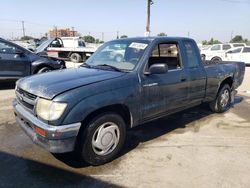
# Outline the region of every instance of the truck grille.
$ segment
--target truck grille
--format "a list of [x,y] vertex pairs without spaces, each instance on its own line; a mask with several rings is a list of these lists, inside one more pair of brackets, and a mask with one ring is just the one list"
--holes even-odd
[[16,92],[16,96],[18,97],[16,97],[19,103],[23,105],[25,107],[30,111],[33,113],[34,107],[36,102],[37,96],[32,94],[28,92],[23,90],[23,89],[17,87]]

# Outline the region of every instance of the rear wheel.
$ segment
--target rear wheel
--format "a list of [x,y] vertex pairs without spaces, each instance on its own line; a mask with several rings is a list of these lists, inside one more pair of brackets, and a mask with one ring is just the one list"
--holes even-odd
[[212,111],[215,112],[220,113],[224,112],[230,108],[231,98],[231,89],[229,85],[227,84],[226,84],[222,86],[219,91],[217,95],[216,99],[209,104]]
[[40,69],[37,71],[37,74],[39,74],[52,71],[53,70],[49,67],[44,67]]
[[76,53],[72,53],[70,56],[70,60],[75,63],[77,63],[82,62],[82,58],[80,54]]
[[108,162],[114,159],[123,147],[126,135],[126,127],[123,119],[119,114],[111,113],[105,113],[98,116],[91,121],[87,126],[85,130],[81,132],[81,135],[79,139],[80,145],[80,152],[82,159],[90,164],[95,165],[100,165]]
[[202,61],[205,61],[206,59],[206,57],[203,53],[201,56]]
[[217,63],[223,60],[219,57],[213,57],[211,60],[212,62]]

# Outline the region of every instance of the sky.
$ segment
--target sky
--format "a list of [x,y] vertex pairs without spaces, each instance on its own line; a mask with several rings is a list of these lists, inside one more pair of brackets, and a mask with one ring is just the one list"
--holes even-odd
[[[147,0],[93,0],[89,1],[85,0],[45,0],[41,1],[35,0],[9,0],[1,2],[0,21],[0,36],[4,38],[18,37],[22,36],[22,28],[21,21],[24,21],[26,35],[37,37],[43,36],[50,29],[57,25],[58,28],[73,27],[84,36],[90,34],[97,38],[102,39],[102,32],[105,41],[115,39],[119,30],[119,35],[126,35],[131,37],[144,35],[146,26],[146,10]],[[153,0],[154,4],[151,7],[151,35],[154,36],[161,32],[165,32],[169,36],[189,36],[199,42],[203,40],[208,40],[212,37],[221,41],[226,42],[230,40],[231,36],[240,35],[250,40],[250,0]]]

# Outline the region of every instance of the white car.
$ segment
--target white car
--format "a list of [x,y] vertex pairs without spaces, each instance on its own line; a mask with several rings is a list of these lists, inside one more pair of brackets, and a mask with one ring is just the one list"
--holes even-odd
[[243,43],[227,43],[225,44],[216,44],[209,47],[210,48],[201,49],[201,56],[203,60],[220,61],[222,61],[224,57],[226,51],[235,47],[242,46],[242,47],[246,45]]
[[207,49],[203,50],[201,50],[201,56],[203,60],[222,61],[222,58],[225,53],[226,50],[233,48],[233,45],[231,44],[216,44],[214,45],[213,45]]
[[250,65],[250,46],[246,46],[244,47],[239,47],[231,49],[227,51],[226,50],[225,56],[225,60],[228,61],[240,61],[245,62],[246,65]]

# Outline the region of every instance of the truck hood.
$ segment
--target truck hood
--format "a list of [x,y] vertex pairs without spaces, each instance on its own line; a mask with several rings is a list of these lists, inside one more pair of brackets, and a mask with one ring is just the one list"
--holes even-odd
[[80,87],[87,85],[92,84],[103,81],[116,78],[126,74],[126,73],[110,71],[106,70],[95,69],[91,69],[82,67],[74,69],[67,69],[55,71],[27,77],[19,80],[17,84],[18,87],[30,93],[46,99],[52,99],[56,96],[64,92]]

